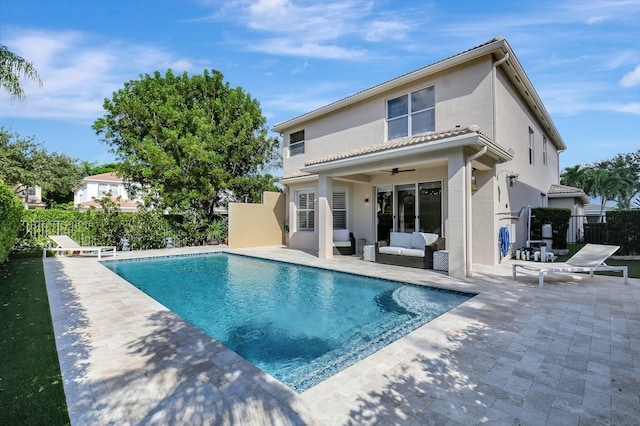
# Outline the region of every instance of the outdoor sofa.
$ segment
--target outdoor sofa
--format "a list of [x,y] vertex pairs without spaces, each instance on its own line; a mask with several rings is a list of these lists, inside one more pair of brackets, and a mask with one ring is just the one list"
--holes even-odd
[[441,250],[445,250],[445,239],[434,233],[427,233],[415,232],[411,233],[397,232],[391,232],[389,243],[386,241],[380,241],[375,244],[375,262],[378,263],[412,267],[424,269],[433,269],[433,255],[435,251]]

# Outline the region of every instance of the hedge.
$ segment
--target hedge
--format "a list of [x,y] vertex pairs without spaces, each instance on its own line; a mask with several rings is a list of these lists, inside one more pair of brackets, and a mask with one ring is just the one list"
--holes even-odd
[[163,248],[167,246],[167,239],[172,238],[174,247],[209,244],[223,240],[227,235],[227,217],[221,216],[209,224],[208,228],[197,232],[185,224],[181,216],[165,215],[157,210],[121,214],[115,203],[109,200],[101,200],[102,209],[92,209],[86,212],[55,210],[29,211],[22,223],[22,231],[17,242],[13,247],[13,256],[32,256],[42,252],[42,248],[46,247],[51,243],[47,235],[66,234],[82,245],[115,245],[121,251],[126,239],[131,250]]
[[618,245],[621,247],[615,255],[640,255],[640,209],[632,210],[616,210],[606,212],[607,243]]
[[8,257],[12,247],[17,240],[20,228],[22,217],[25,209],[20,199],[16,196],[11,188],[0,182],[0,263],[4,263]]

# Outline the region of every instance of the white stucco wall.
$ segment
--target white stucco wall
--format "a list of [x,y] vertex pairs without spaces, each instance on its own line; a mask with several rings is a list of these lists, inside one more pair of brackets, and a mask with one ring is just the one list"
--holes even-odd
[[[398,87],[365,101],[286,130],[283,135],[285,147],[283,162],[283,172],[285,176],[301,169],[307,161],[358,148],[383,143],[386,139],[386,101],[426,87],[435,86],[435,123],[436,131],[448,130],[458,125],[465,127],[474,124],[479,125],[482,132],[488,135],[492,133],[491,85],[490,74],[491,64],[488,57],[449,70],[447,73],[441,73]],[[305,153],[288,157],[288,135],[303,129],[305,133]]]

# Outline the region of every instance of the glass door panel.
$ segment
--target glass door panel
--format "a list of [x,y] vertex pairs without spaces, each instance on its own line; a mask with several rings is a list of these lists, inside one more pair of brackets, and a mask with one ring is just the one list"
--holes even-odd
[[397,202],[397,217],[396,230],[399,232],[412,232],[416,230],[416,221],[415,184],[409,184],[407,185],[400,185],[396,186]]
[[442,236],[442,182],[427,182],[418,184],[419,212],[419,228],[421,232],[435,233]]
[[388,242],[390,238],[390,233],[393,229],[393,186],[382,186],[376,188],[376,195],[377,229],[376,241],[386,240]]

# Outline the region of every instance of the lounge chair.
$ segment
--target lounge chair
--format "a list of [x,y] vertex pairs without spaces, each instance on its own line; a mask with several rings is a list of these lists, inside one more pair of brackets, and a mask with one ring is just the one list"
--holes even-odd
[[56,247],[43,249],[43,258],[45,258],[47,251],[78,252],[82,254],[97,254],[99,260],[103,254],[107,255],[109,254],[116,256],[116,246],[81,246],[69,237],[65,235],[51,235],[48,237],[58,245]]
[[541,289],[544,285],[544,274],[551,272],[567,273],[584,272],[589,272],[592,278],[595,272],[604,271],[621,271],[624,279],[624,283],[628,284],[628,266],[607,266],[604,261],[618,250],[620,246],[592,244],[587,244],[564,263],[514,263],[512,266],[512,278],[516,280],[516,270],[518,267],[530,270],[537,271],[539,275],[539,286]]

